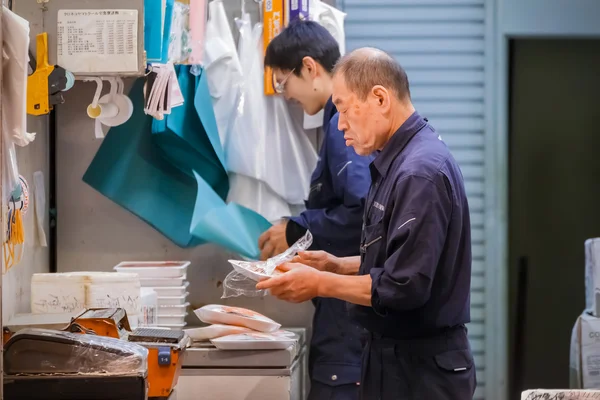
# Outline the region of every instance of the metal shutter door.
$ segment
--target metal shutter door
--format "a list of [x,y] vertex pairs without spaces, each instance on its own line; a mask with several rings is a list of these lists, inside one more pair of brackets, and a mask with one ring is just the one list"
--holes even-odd
[[472,242],[473,262],[471,308],[472,322],[469,327],[469,334],[477,368],[478,387],[474,399],[494,398],[493,393],[486,394],[485,369],[486,365],[485,288],[484,193],[484,82],[485,0],[338,0],[338,6],[347,13],[345,28],[347,51],[364,46],[374,46],[391,53],[406,69],[410,83],[413,101],[418,111],[430,121],[450,148],[461,167],[464,175],[469,199],[472,223]]

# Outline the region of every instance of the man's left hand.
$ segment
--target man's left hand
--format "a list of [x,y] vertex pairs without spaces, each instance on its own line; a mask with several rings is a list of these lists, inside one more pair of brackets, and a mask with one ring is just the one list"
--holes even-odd
[[258,245],[261,252],[260,257],[263,261],[273,256],[283,252],[289,248],[286,238],[287,221],[273,226],[260,236]]
[[260,290],[269,289],[271,294],[279,299],[294,303],[301,303],[312,299],[318,297],[320,278],[323,273],[313,268],[302,264],[292,263],[288,263],[277,267],[285,273],[272,277],[258,283],[256,288]]

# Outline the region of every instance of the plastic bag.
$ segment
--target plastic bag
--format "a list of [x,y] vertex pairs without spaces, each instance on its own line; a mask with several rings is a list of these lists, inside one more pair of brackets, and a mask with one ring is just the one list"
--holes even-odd
[[280,265],[292,261],[298,252],[307,250],[312,243],[313,238],[311,233],[308,230],[305,235],[285,251],[265,261],[253,261],[229,260],[235,270],[230,272],[225,279],[223,285],[223,293],[222,298],[237,297],[241,296],[252,297],[263,297],[267,295],[268,291],[256,289],[257,281],[283,273],[275,268]]
[[168,55],[168,61],[175,64],[180,63],[185,63],[188,59],[191,52],[191,43],[189,21],[190,10],[189,5],[184,4],[176,1],[173,6],[173,14],[170,33]]
[[[226,138],[225,149],[228,171],[250,177],[264,182],[288,204],[303,204],[308,193],[311,175],[317,163],[317,153],[303,128],[301,112],[296,119],[282,96],[264,96],[264,75],[262,25],[257,23],[252,29],[249,17],[244,17],[239,23],[240,36],[239,57],[244,75],[244,82],[237,111],[234,115],[230,135]],[[245,204],[244,198],[230,199],[241,204]],[[267,167],[274,164],[279,168]],[[258,195],[250,192],[247,196]],[[263,154],[270,154],[266,159]]]

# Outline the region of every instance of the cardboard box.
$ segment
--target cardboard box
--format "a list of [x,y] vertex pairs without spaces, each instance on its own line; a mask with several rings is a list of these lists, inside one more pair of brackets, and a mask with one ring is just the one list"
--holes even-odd
[[[285,23],[284,6],[284,2],[289,0],[263,0],[263,19],[264,23],[263,28],[263,32],[264,54],[268,46],[275,36],[279,34],[283,28]],[[273,82],[273,73],[271,68],[265,67],[264,78],[264,95],[274,95],[275,93]]]
[[586,313],[583,313],[577,320],[572,332],[570,351],[570,387],[574,389],[600,389],[600,319]]
[[600,400],[600,391],[596,390],[558,390],[537,389],[533,390],[528,390],[521,393],[521,400],[549,400],[554,399],[559,400]]
[[286,4],[285,16],[286,26],[291,22],[298,19],[303,20],[309,20],[309,0],[286,0]]
[[585,279],[586,301],[586,311],[597,317],[600,316],[600,238],[593,238],[585,241]]

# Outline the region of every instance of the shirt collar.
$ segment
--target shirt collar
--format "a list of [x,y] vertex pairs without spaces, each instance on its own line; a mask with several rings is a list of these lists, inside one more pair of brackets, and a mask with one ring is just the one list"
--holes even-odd
[[415,111],[401,126],[392,136],[381,151],[379,153],[373,163],[374,168],[378,171],[381,176],[385,178],[390,166],[396,157],[406,146],[415,135],[419,131],[427,124],[427,120],[423,118]]
[[337,112],[337,110],[335,106],[332,101],[332,97],[330,97],[327,102],[324,108],[323,122],[323,126],[327,126],[328,125],[330,121]]

